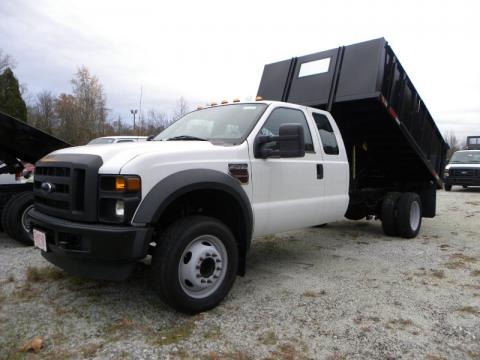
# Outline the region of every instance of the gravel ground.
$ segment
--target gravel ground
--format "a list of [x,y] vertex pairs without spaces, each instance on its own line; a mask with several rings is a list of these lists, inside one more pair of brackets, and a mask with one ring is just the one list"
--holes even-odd
[[[378,221],[343,222],[256,239],[249,255],[247,276],[238,278],[231,293],[221,305],[212,311],[191,317],[176,313],[163,305],[149,286],[147,265],[140,266],[129,281],[121,284],[80,280],[65,274],[47,263],[35,249],[21,246],[0,233],[0,358],[36,358],[55,359],[80,358],[115,359],[119,358],[242,359],[337,359],[367,358],[480,359],[480,189],[457,189],[449,193],[440,191],[438,195],[438,216],[433,219],[424,219],[421,233],[416,239],[408,240],[384,237]],[[21,353],[17,350],[33,336],[41,336],[45,345],[38,355]]]

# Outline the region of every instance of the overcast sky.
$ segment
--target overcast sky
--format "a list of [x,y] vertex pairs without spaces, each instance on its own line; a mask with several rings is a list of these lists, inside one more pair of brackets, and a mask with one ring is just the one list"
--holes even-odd
[[152,108],[170,112],[179,96],[184,96],[191,106],[226,99],[255,97],[264,64],[384,36],[396,53],[436,121],[441,131],[454,130],[460,139],[470,134],[480,135],[480,8],[475,1],[387,1],[246,1],[153,1],[83,0],[79,1],[21,0],[0,0],[0,48],[17,60],[16,74],[20,82],[27,84],[30,96],[42,90],[49,90],[56,94],[71,91],[70,81],[78,66],[85,64],[104,86],[112,118],[121,115],[124,120],[131,120],[129,109],[138,108],[140,89],[143,84],[143,111]]

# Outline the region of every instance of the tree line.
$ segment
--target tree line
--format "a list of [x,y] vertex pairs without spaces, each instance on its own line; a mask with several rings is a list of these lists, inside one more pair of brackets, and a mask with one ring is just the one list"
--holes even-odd
[[63,93],[56,95],[50,91],[44,90],[25,101],[26,86],[19,83],[13,72],[16,64],[12,57],[3,53],[0,48],[0,111],[4,112],[59,138],[73,145],[82,145],[94,138],[102,136],[119,135],[153,135],[158,133],[170,124],[189,111],[189,106],[183,97],[179,98],[171,115],[155,109],[150,109],[139,114],[134,129],[131,123],[125,121],[119,116],[115,119],[110,118],[106,95],[100,80],[90,72],[86,66],[79,67],[70,82],[72,86],[72,93]]

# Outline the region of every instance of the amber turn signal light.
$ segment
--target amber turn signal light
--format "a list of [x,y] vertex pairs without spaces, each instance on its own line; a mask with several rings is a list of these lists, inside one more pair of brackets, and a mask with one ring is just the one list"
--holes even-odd
[[118,191],[122,191],[126,190],[126,182],[124,177],[116,177],[115,184],[115,190]]
[[127,187],[128,191],[140,191],[141,187],[140,178],[128,178],[127,181]]

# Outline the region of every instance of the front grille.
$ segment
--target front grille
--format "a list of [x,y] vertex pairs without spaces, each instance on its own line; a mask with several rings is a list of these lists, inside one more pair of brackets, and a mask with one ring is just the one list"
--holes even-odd
[[97,185],[98,171],[102,163],[101,158],[94,155],[82,155],[67,154],[63,155],[55,155],[55,161],[39,162],[36,164],[34,182],[34,196],[35,206],[37,210],[48,215],[71,220],[87,222],[94,222],[97,218]]
[[471,177],[480,176],[480,169],[468,168],[452,168],[454,169],[450,169],[449,173],[451,176],[460,177]]
[[66,167],[42,167],[38,168],[38,166],[35,170],[35,174],[38,175],[52,176],[59,177],[69,177],[70,175],[70,168]]
[[66,201],[60,201],[52,199],[44,198],[35,195],[34,200],[37,204],[42,204],[49,207],[54,208],[66,210],[70,209],[69,208],[69,203]]

